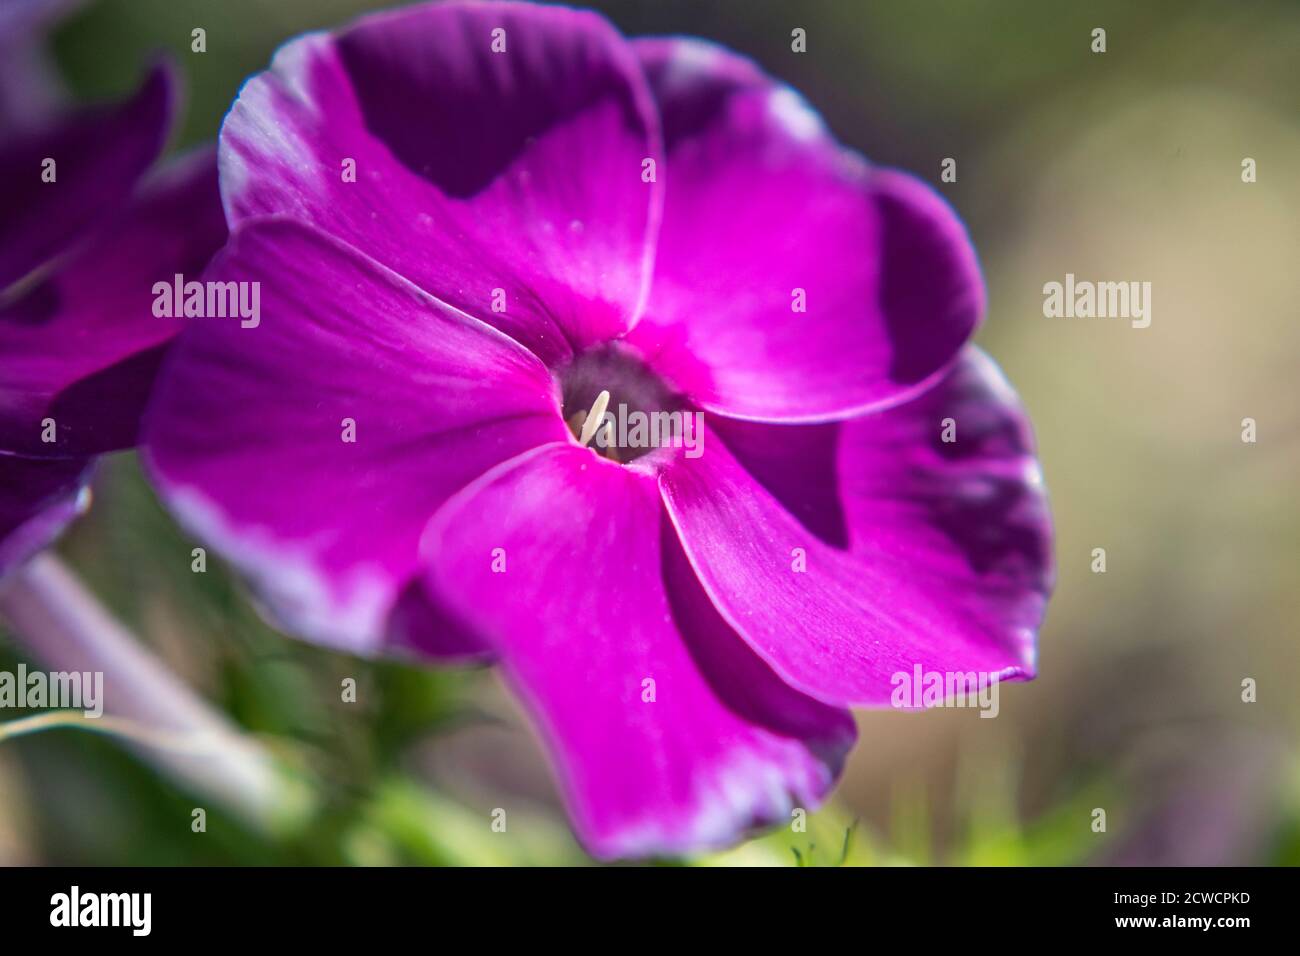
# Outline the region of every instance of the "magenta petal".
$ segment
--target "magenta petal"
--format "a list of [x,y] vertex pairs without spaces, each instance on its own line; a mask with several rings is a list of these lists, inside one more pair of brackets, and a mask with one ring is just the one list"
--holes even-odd
[[826,795],[855,736],[850,716],[792,691],[755,656],[713,610],[668,527],[652,477],[605,461],[571,444],[556,444],[504,465],[447,503],[430,527],[431,585],[454,608],[495,642],[508,678],[529,707],[549,747],[579,835],[592,854],[605,858],[676,854],[729,844],[751,827],[789,821],[793,807],[813,808]]
[[[116,210],[134,190],[137,181],[162,151],[169,128],[175,93],[170,71],[161,66],[154,69],[134,96],[123,104],[80,110],[53,125],[23,133],[0,147],[0,209],[4,209],[4,222],[0,232],[0,291],[65,250],[75,238]],[[54,182],[41,181],[45,159],[54,159]]]
[[[127,207],[86,238],[48,275],[0,309],[0,448],[40,457],[80,456],[134,446],[139,421],[165,347],[179,329],[180,321],[153,315],[153,286],[158,280],[171,284],[177,272],[196,279],[226,238],[213,150],[204,150],[168,165],[148,180]],[[51,417],[55,422],[54,442],[45,442],[42,422]]]
[[[1028,418],[1018,398],[991,358],[972,346],[945,380],[921,397],[900,407],[843,423],[839,455],[841,495],[852,550],[870,565],[878,553],[900,558],[913,568],[913,584],[943,593],[968,626],[1019,650],[1019,656],[1032,668],[1035,638],[1054,579],[1050,513]],[[950,418],[953,442],[942,440]]]
[[388,617],[387,626],[390,642],[389,650],[394,657],[405,657],[423,663],[433,662],[442,665],[476,665],[492,663],[496,658],[495,649],[482,635],[448,612],[441,602],[434,598],[421,580],[416,577],[399,595]]
[[91,470],[86,459],[31,459],[0,453],[0,576],[49,544],[88,505],[88,496],[83,492]]
[[[642,160],[659,158],[657,115],[632,50],[602,17],[569,9],[527,4],[429,4],[367,17],[336,35],[315,34],[290,42],[277,53],[272,68],[247,83],[221,131],[222,194],[232,223],[263,214],[285,214],[307,222],[350,243],[444,301],[503,330],[550,363],[565,358],[576,348],[621,334],[636,320],[648,283],[662,186],[642,181]],[[344,160],[355,160],[356,182],[344,182]],[[505,52],[493,53],[494,30],[504,30]]]
[[966,232],[946,203],[919,181],[898,173],[875,170],[837,143],[799,95],[765,75],[751,62],[701,40],[673,39],[636,42],[661,111],[670,174],[651,297],[631,340],[654,358],[655,366],[706,408],[740,418],[789,421],[829,420],[898,402],[923,388],[952,361],[977,324],[983,311],[983,285]]
[[748,473],[811,532],[827,543],[839,548],[846,548],[849,540],[840,488],[838,460],[842,423],[804,425],[735,420],[713,415],[710,425]]
[[[260,324],[248,328],[240,318],[195,318],[173,345],[145,420],[145,461],[162,496],[186,526],[249,574],[276,619],[291,631],[355,651],[374,651],[385,637],[385,620],[416,570],[420,532],[443,499],[503,459],[566,435],[550,375],[536,358],[506,336],[432,298],[338,241],[292,221],[262,220],[238,228],[206,277],[213,281],[260,282]],[[350,443],[347,419],[356,426]]]
[[676,459],[659,474],[662,493],[685,550],[719,612],[764,660],[793,687],[833,705],[885,706],[890,702],[892,676],[919,666],[930,672],[982,671],[1006,679],[1031,677],[1033,672],[1032,635],[991,626],[962,601],[967,595],[951,587],[925,562],[926,554],[901,547],[874,547],[872,541],[853,553],[832,546],[803,524],[769,490],[741,466],[715,433],[709,434],[702,457]]

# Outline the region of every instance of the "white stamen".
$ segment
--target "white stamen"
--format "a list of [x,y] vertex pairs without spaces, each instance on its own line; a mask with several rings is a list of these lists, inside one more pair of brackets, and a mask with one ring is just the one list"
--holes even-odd
[[603,419],[611,396],[608,390],[602,390],[596,398],[583,424],[579,440],[581,445],[586,446],[595,434]]

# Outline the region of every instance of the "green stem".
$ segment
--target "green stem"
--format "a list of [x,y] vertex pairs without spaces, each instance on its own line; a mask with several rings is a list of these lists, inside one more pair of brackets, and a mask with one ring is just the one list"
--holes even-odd
[[83,717],[79,712],[53,711],[0,724],[0,740],[59,727],[73,727],[106,733],[122,739],[129,748],[186,789],[213,798],[257,828],[272,831],[302,818],[308,801],[302,783],[292,778],[264,747],[246,735],[183,684],[132,636],[57,558],[45,552],[8,576],[0,586],[0,613],[17,639],[45,666],[58,671],[102,672],[106,714],[97,718]]

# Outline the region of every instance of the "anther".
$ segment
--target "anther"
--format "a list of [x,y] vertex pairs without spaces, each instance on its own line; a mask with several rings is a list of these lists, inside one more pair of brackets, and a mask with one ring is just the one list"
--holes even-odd
[[609,390],[602,390],[596,398],[583,423],[579,441],[582,446],[586,446],[595,435],[603,420],[610,398]]

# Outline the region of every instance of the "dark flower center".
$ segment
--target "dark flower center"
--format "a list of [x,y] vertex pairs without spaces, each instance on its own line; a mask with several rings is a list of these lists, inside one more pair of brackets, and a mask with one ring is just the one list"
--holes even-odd
[[563,416],[575,438],[604,457],[623,463],[631,462],[660,448],[688,446],[696,434],[696,424],[683,399],[652,371],[631,347],[618,343],[606,343],[580,354],[556,372],[561,386]]

